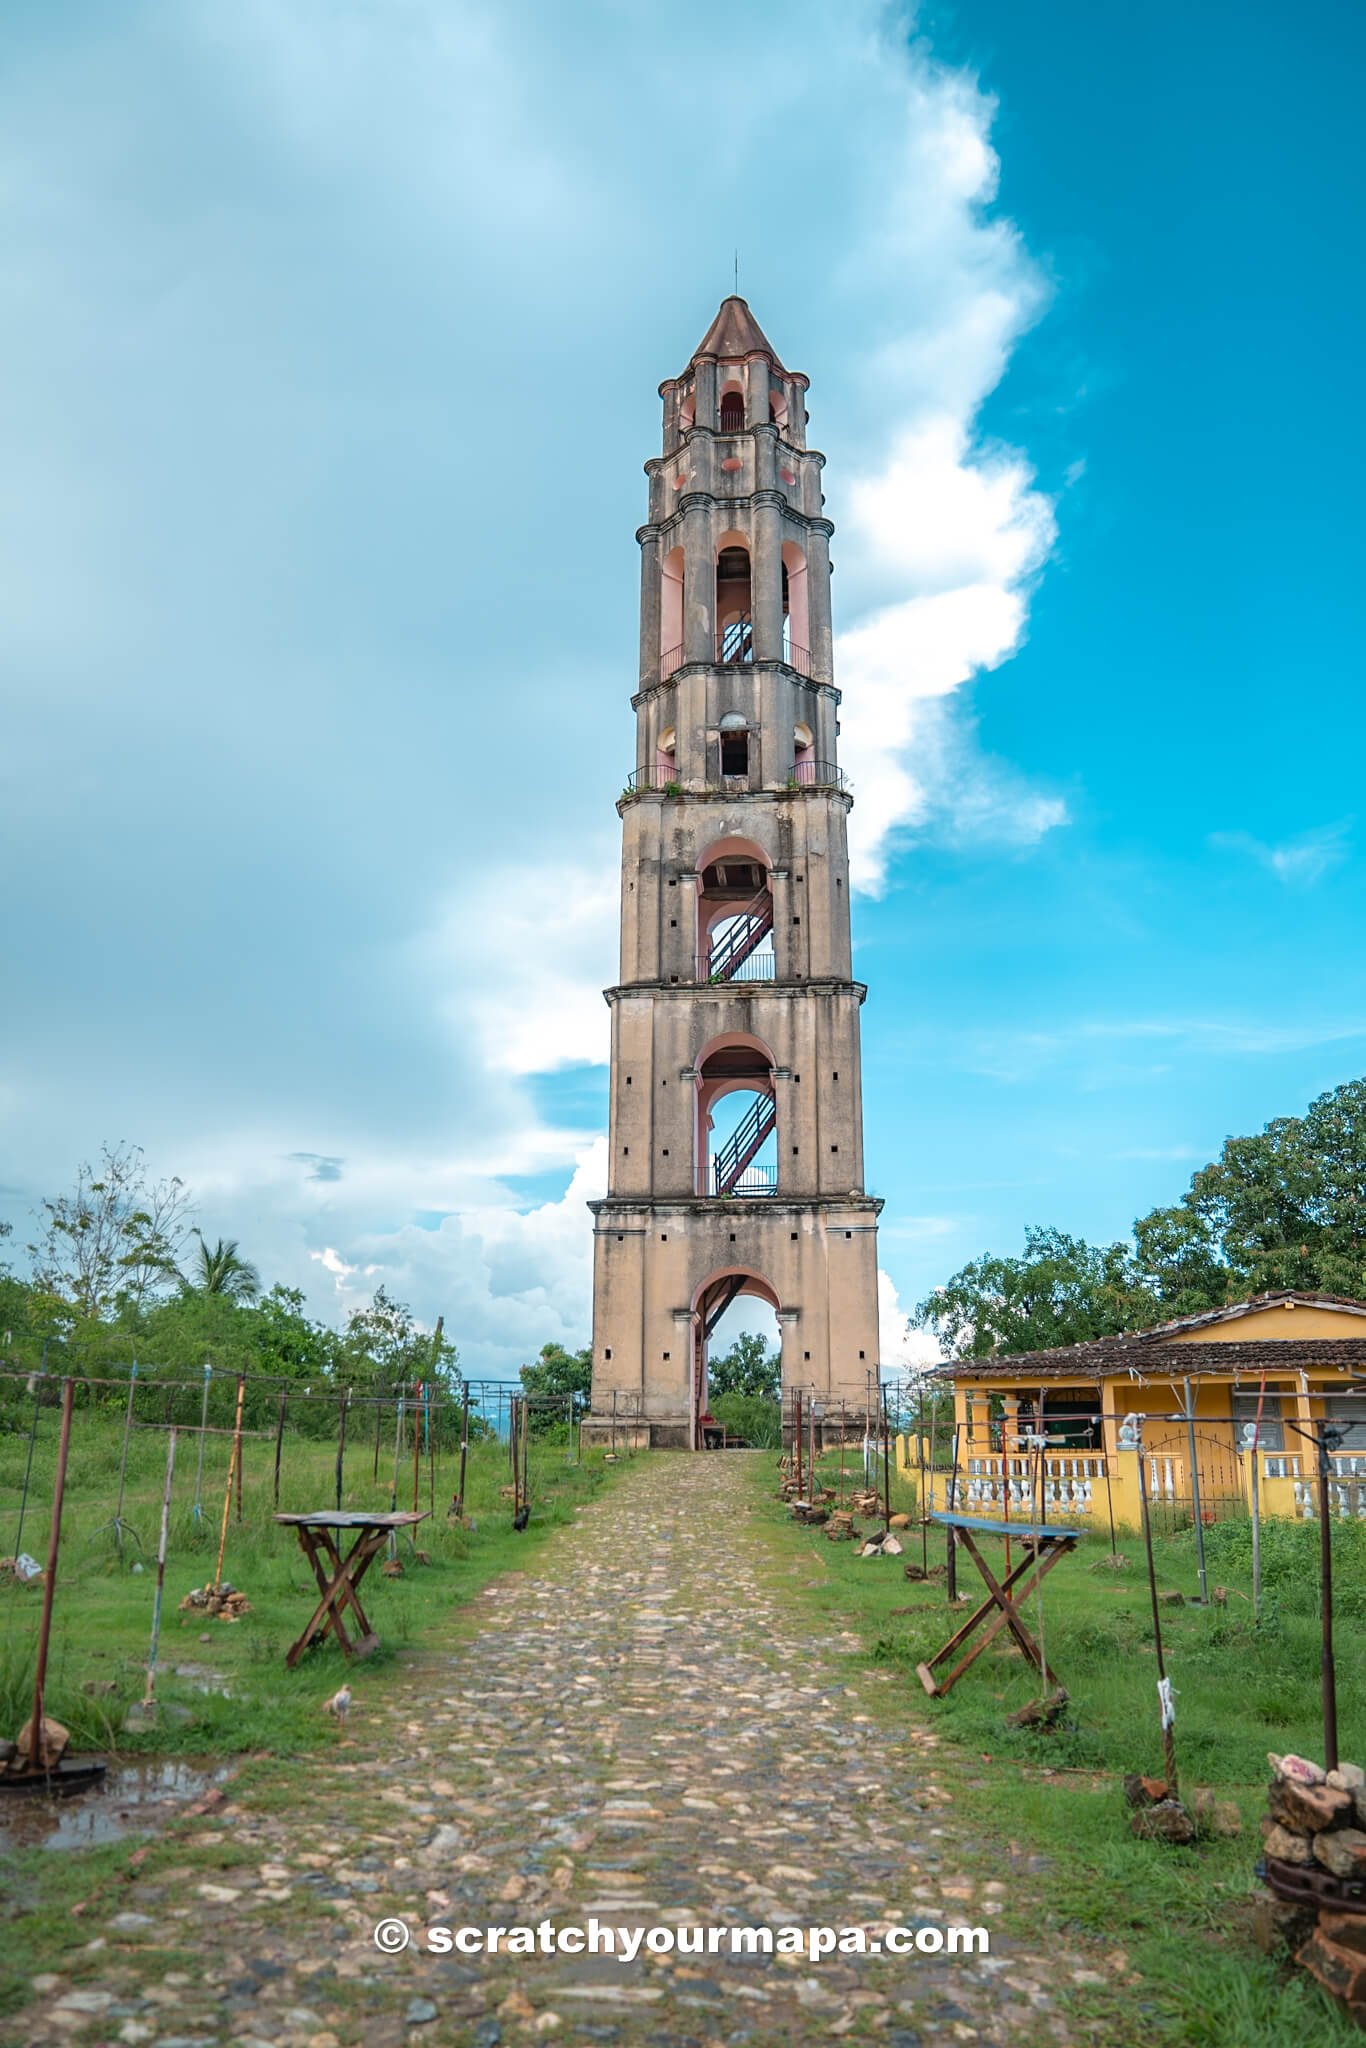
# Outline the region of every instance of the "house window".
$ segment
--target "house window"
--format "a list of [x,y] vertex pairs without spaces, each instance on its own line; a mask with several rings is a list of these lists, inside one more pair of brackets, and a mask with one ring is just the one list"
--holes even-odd
[[1257,1445],[1264,1451],[1281,1452],[1285,1450],[1285,1434],[1283,1422],[1283,1396],[1268,1394],[1262,1402],[1257,1392],[1236,1392],[1232,1393],[1232,1414],[1236,1447],[1242,1447],[1245,1426],[1257,1421],[1260,1401],[1261,1418]]
[[1324,1402],[1324,1417],[1344,1430],[1343,1450],[1359,1454],[1366,1451],[1366,1397],[1346,1395],[1342,1396],[1328,1396]]

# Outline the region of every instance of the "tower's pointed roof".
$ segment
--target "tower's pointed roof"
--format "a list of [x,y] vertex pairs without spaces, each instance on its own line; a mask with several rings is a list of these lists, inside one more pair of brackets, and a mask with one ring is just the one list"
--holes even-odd
[[723,300],[706,334],[693,355],[692,361],[705,356],[727,359],[740,358],[755,352],[766,354],[779,371],[785,367],[755,319],[745,299],[737,295],[730,295]]

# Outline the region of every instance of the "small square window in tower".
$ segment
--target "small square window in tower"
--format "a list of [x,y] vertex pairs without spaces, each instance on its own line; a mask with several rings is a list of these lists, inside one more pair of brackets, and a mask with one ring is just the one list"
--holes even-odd
[[719,737],[720,749],[720,771],[723,776],[747,777],[749,773],[749,734],[743,714],[727,713],[721,720]]

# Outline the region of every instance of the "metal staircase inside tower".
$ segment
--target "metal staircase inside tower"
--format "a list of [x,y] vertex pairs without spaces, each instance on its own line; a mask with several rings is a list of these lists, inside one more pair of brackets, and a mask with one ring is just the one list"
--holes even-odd
[[756,1100],[742,1121],[712,1160],[713,1193],[717,1195],[744,1194],[769,1194],[773,1192],[777,1169],[755,1169],[751,1163],[776,1125],[776,1104],[771,1096],[763,1096]]
[[710,946],[707,962],[707,979],[713,983],[735,980],[743,966],[773,928],[773,898],[765,887],[735,916],[722,938]]

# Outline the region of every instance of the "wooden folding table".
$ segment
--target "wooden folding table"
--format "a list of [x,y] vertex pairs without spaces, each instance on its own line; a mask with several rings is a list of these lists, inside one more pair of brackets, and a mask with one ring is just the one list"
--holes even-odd
[[[1063,1555],[1073,1549],[1082,1532],[1078,1529],[1046,1524],[999,1521],[931,1509],[930,1519],[950,1531],[950,1540],[967,1551],[988,1589],[988,1597],[932,1657],[917,1667],[917,1673],[928,1694],[943,1697],[1000,1632],[1007,1627],[1025,1656],[1038,1670],[1046,1687],[1055,1688],[1058,1682],[1020,1612],[1021,1605]],[[1007,1537],[1023,1544],[1024,1557],[998,1582],[974,1540],[974,1535]],[[936,1668],[969,1641],[991,1615],[978,1641],[966,1651],[941,1682],[935,1675]]]
[[[385,1546],[391,1533],[426,1519],[425,1512],[327,1511],[304,1514],[275,1514],[276,1523],[294,1527],[322,1595],[307,1626],[287,1654],[286,1666],[292,1668],[311,1644],[322,1641],[330,1630],[347,1657],[367,1655],[379,1645],[362,1608],[357,1589],[374,1558]],[[343,1558],[334,1532],[356,1531],[355,1540]],[[349,1607],[360,1634],[354,1644],[348,1635],[343,1616]]]

